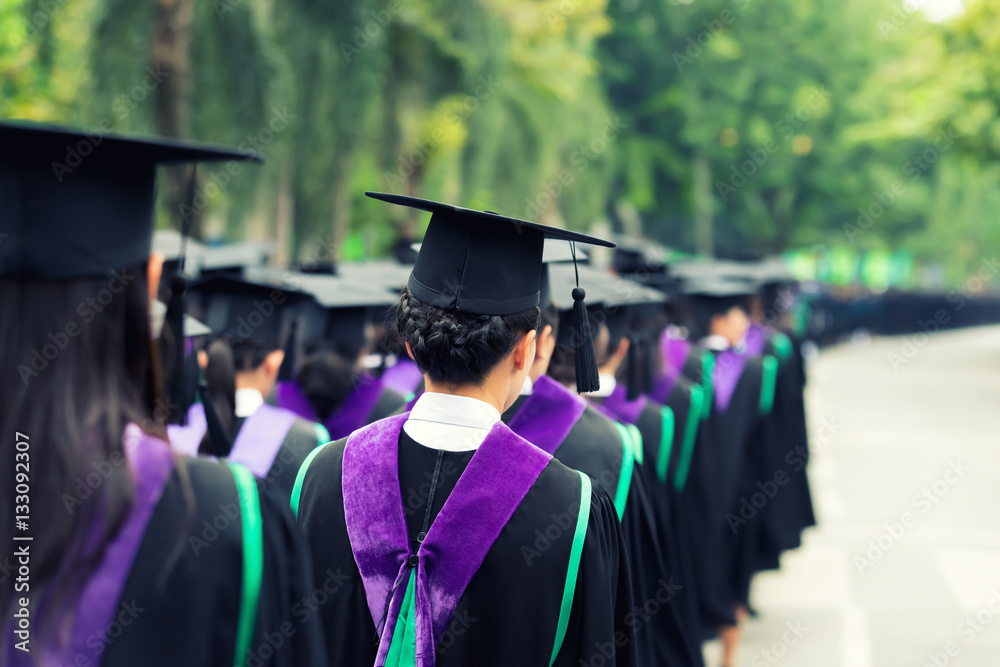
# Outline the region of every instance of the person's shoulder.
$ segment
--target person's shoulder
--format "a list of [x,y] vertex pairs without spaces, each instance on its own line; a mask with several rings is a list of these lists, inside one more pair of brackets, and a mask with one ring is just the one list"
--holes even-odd
[[613,442],[619,438],[618,431],[615,426],[615,422],[609,417],[601,412],[593,406],[588,404],[581,415],[575,428],[579,428],[596,439],[606,439]]

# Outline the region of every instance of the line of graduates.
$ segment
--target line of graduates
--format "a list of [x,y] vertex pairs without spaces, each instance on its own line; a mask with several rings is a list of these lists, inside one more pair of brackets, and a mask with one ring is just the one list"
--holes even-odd
[[[755,572],[773,568],[814,521],[805,469],[808,458],[801,356],[785,325],[795,284],[773,264],[665,263],[650,258],[646,244],[622,243],[610,271],[588,265],[584,245],[614,247],[610,241],[496,214],[397,195],[367,193],[373,198],[430,213],[427,232],[411,266],[393,262],[277,268],[252,244],[215,250],[152,229],[157,165],[256,158],[222,148],[110,136],[62,182],[48,165],[86,135],[47,126],[0,122],[0,299],[19,316],[0,323],[0,351],[5,367],[3,431],[27,433],[33,442],[30,653],[19,648],[14,590],[2,588],[4,665],[703,665],[702,642],[718,635],[732,666]],[[131,277],[45,368],[24,362],[117,274]],[[2,538],[12,538],[14,487],[4,479]]]

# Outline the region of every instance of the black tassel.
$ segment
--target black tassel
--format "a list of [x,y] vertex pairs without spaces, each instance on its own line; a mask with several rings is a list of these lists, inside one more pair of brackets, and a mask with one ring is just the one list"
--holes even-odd
[[280,382],[289,382],[295,379],[295,367],[297,362],[296,357],[298,319],[292,320],[292,323],[287,337],[283,347],[284,353],[283,361],[278,373],[277,380]]
[[641,389],[642,382],[641,375],[641,361],[640,346],[636,336],[629,336],[629,346],[627,352],[627,401],[633,401],[638,399],[642,392]]
[[570,247],[573,260],[576,286],[572,292],[572,297],[574,301],[573,310],[573,326],[579,337],[578,346],[575,352],[575,365],[577,388],[580,393],[596,392],[600,387],[599,375],[589,318],[584,301],[586,294],[585,290],[579,287],[579,276],[577,265],[575,242],[570,241]]
[[211,455],[221,459],[229,456],[232,446],[229,436],[220,419],[208,390],[207,384],[201,383],[198,388],[205,413],[207,430],[211,444]]
[[574,300],[573,311],[573,327],[579,334],[579,341],[575,356],[575,365],[577,386],[578,392],[584,393],[596,391],[600,388],[599,376],[590,324],[585,302],[586,293],[584,289],[578,287],[573,290],[572,295]]
[[161,333],[161,339],[164,343],[162,361],[166,375],[165,382],[169,409],[167,419],[167,424],[183,424],[186,414],[186,408],[184,408],[186,339],[184,335],[185,299],[186,281],[182,275],[176,274],[171,276],[170,285],[171,292],[164,318],[164,329]]

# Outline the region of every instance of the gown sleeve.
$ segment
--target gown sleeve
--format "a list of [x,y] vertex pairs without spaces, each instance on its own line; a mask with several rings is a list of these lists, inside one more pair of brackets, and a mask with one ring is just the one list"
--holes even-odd
[[[314,584],[312,564],[305,544],[284,499],[266,490],[260,497],[264,544],[264,569],[256,633],[250,648],[261,664],[283,667],[325,665],[326,660],[320,615],[315,612],[320,591]],[[249,664],[259,664],[253,660]]]
[[628,667],[637,665],[635,634],[627,620],[633,608],[630,568],[623,534],[612,499],[596,484],[593,488],[590,514],[570,620],[563,646],[553,665],[560,667],[576,667],[581,664],[600,664]]

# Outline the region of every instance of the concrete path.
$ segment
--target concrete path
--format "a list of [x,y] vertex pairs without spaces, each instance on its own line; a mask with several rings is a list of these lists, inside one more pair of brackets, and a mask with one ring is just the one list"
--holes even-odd
[[[923,337],[885,338],[826,349],[811,363],[807,399],[813,457],[810,476],[820,526],[807,533],[804,546],[784,556],[780,572],[760,574],[754,582],[753,601],[761,615],[749,623],[739,661],[740,667],[945,667],[1000,667],[1000,327],[984,327]],[[718,667],[717,646],[708,646],[709,667]]]

